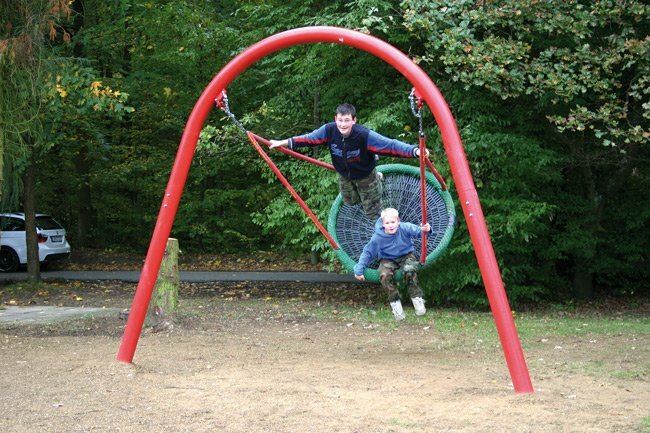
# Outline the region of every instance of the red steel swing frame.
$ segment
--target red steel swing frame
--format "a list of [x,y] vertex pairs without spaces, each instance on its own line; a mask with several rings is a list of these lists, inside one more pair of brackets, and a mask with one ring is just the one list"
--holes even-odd
[[217,97],[239,75],[259,59],[282,49],[305,43],[330,43],[343,44],[363,50],[387,62],[400,72],[418,91],[432,113],[439,128],[470,235],[515,392],[520,393],[533,393],[533,388],[506,294],[505,289],[478,196],[454,118],[440,91],[422,69],[405,54],[385,41],[360,32],[344,28],[325,26],[313,26],[284,31],[266,38],[251,46],[231,60],[210,82],[197,101],[188,119],[171,172],[134,298],[117,356],[117,361],[130,363],[133,359],[166,245],[180,201],[201,129]]

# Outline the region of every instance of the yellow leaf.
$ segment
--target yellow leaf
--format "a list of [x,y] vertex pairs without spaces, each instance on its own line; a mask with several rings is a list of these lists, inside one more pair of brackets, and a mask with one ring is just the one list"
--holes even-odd
[[61,98],[65,98],[68,94],[68,92],[59,84],[57,84],[56,87],[57,92],[58,92],[61,97]]

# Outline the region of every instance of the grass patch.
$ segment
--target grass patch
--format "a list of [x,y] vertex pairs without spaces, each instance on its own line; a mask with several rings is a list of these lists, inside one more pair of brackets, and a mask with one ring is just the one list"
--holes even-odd
[[650,417],[645,417],[641,420],[640,429],[641,433],[650,433]]
[[80,281],[26,281],[28,280],[0,286],[0,303],[9,305],[26,304],[47,304],[46,300],[55,297],[66,297],[78,300],[83,300],[74,294],[79,290],[83,290],[85,283]]
[[561,315],[553,315],[534,313],[520,314],[516,321],[517,327],[522,338],[545,334],[557,336],[584,336],[595,335],[650,334],[650,321],[634,315],[628,316],[579,316],[565,317]]
[[394,418],[389,421],[391,425],[396,426],[402,428],[412,429],[418,426],[418,424],[410,420],[402,419],[396,419]]
[[[295,318],[305,318],[351,322],[359,322],[364,325],[378,325],[389,330],[401,325],[433,326],[441,334],[453,336],[462,339],[480,340],[486,345],[499,344],[499,337],[493,315],[489,312],[460,311],[456,309],[440,309],[430,308],[425,316],[415,316],[413,309],[405,305],[406,319],[403,323],[395,321],[389,307],[383,304],[367,307],[351,306],[343,304],[319,303],[297,299],[282,300],[275,298],[263,299],[238,299],[230,301],[216,300],[212,303],[206,304],[206,299],[198,300],[183,300],[182,302],[188,310],[195,310],[221,308],[218,304],[227,305],[231,302],[236,302],[239,306],[235,309],[227,309],[224,314],[232,315],[232,319],[249,315],[281,316],[288,320]],[[520,339],[533,342],[555,337],[572,337],[594,339],[604,336],[629,336],[630,339],[650,337],[650,321],[636,315],[607,317],[603,316],[582,316],[576,313],[571,317],[566,317],[559,312],[553,313],[514,313],[515,322]],[[203,303],[204,307],[198,308]]]
[[59,286],[41,281],[21,281],[13,284],[5,285],[0,287],[0,296],[5,298],[22,297],[30,297],[40,293],[50,292],[59,289]]

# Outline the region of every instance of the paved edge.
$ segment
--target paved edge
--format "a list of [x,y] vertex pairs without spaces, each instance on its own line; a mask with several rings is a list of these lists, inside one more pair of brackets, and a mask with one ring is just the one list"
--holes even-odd
[[[184,282],[217,282],[250,281],[297,282],[313,282],[334,283],[338,282],[353,283],[360,283],[351,275],[322,272],[221,272],[199,271],[180,271],[180,280]],[[109,280],[131,282],[138,282],[140,278],[140,271],[45,271],[40,273],[43,280],[59,279],[84,281],[103,280]],[[27,274],[23,272],[15,272],[13,273],[0,273],[0,281],[22,281],[27,279]]]
[[113,316],[117,317],[122,310],[118,308],[86,307],[68,307],[46,306],[7,306],[4,308],[0,309],[0,327],[9,326],[19,324],[44,324],[82,318],[87,318],[103,316]]

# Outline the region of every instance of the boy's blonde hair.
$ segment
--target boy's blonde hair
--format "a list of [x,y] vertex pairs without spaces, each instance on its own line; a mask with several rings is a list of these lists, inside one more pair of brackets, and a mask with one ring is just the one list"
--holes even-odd
[[382,220],[383,221],[385,217],[390,216],[397,217],[395,218],[399,219],[399,213],[397,209],[393,208],[386,208],[382,210],[380,215]]

